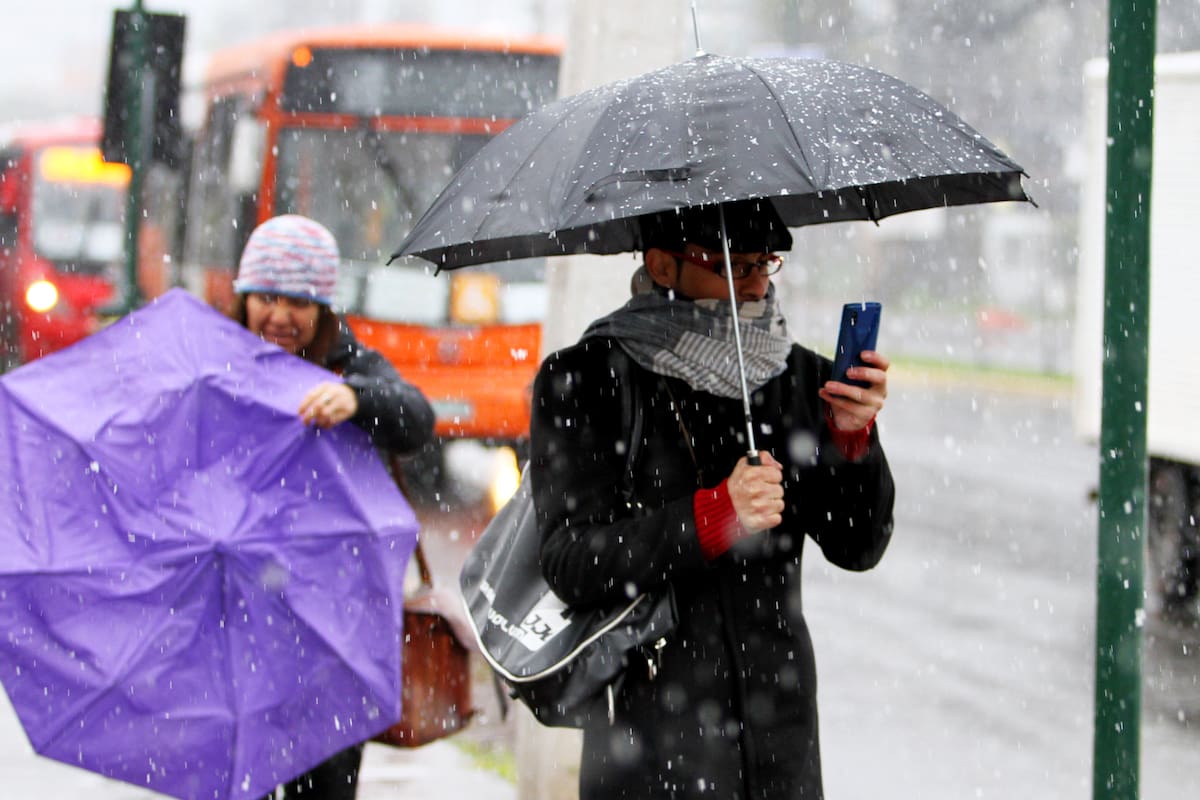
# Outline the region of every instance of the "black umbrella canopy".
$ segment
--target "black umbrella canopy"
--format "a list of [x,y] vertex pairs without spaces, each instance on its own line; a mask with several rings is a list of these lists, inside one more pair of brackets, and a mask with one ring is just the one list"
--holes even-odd
[[446,269],[519,258],[577,253],[609,254],[641,249],[636,218],[657,211],[743,199],[770,198],[788,227],[853,219],[877,220],[902,212],[935,207],[1029,199],[1021,186],[1022,168],[949,110],[905,82],[869,68],[827,60],[780,58],[738,58],[702,55],[672,66],[565,98],[527,115],[489,143],[457,173],[392,257],[417,255]]

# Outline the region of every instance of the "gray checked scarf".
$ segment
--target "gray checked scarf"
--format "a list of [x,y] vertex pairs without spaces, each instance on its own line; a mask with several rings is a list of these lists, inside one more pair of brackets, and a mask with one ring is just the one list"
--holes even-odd
[[[682,379],[694,389],[729,398],[741,398],[736,349],[732,329],[732,313],[728,300],[685,300],[653,288],[635,275],[635,294],[623,307],[593,322],[581,338],[603,336],[615,338],[624,350],[641,366],[655,373]],[[778,311],[775,300],[775,287],[771,285],[764,300],[738,304],[738,312],[748,388],[752,392],[783,372],[792,345],[783,316]]]

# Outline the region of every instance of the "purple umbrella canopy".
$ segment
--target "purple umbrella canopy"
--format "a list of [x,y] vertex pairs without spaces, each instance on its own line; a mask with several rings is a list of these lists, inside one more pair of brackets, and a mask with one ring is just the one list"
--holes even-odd
[[82,342],[0,377],[0,677],[35,751],[49,757],[179,798],[254,798],[395,722],[400,716],[400,654],[403,576],[416,539],[417,522],[363,431],[349,423],[327,430],[305,426],[296,414],[303,394],[314,385],[337,377],[258,338],[181,290],[174,290]]

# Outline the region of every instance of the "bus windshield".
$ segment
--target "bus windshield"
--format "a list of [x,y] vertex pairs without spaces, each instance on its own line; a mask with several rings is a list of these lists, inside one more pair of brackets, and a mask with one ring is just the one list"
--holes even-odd
[[[444,277],[434,278],[430,265],[419,260],[384,267],[390,255],[457,170],[487,142],[488,135],[408,132],[382,132],[369,128],[351,129],[287,128],[279,135],[275,189],[276,213],[294,213],[312,217],[328,227],[337,239],[344,262],[338,304],[345,310],[378,318],[437,325],[449,321],[449,285]],[[543,260],[533,259],[472,268],[476,272],[496,274],[501,280],[500,316],[505,322],[530,322],[544,318]]]
[[31,218],[35,253],[52,262],[61,272],[100,273],[125,253],[125,194],[128,183],[128,166],[103,162],[98,149],[79,146],[57,146],[42,150],[34,176],[34,188]]
[[367,129],[347,131],[306,127],[285,129],[279,137],[276,188],[276,213],[298,213],[317,219],[334,233],[344,258],[376,261],[386,259],[456,170],[488,140],[485,136],[413,133],[382,133]]
[[391,48],[302,47],[294,54],[284,82],[280,105],[284,111],[337,113],[361,116],[428,116],[432,117],[517,118],[551,100],[557,83],[558,57],[508,52]]
[[97,148],[60,146],[45,149],[39,156],[39,168],[34,172],[32,218],[32,242],[38,255],[54,263],[60,271],[93,274],[101,273],[111,264],[120,260],[124,252],[124,223],[128,169],[124,164],[109,164],[102,161]]

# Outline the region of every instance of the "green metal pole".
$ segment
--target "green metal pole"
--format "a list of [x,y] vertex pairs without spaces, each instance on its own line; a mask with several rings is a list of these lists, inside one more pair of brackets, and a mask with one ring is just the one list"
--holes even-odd
[[1093,797],[1097,800],[1135,800],[1139,795],[1141,678],[1143,602],[1143,539],[1146,527],[1146,431],[1149,307],[1150,207],[1156,0],[1110,0],[1108,99],[1103,391],[1100,448],[1100,491],[1097,596],[1097,632],[1093,775]]
[[149,148],[144,147],[152,132],[145,127],[144,106],[150,99],[145,96],[146,63],[149,17],[144,13],[142,0],[135,0],[129,16],[129,32],[130,72],[128,82],[130,88],[125,97],[127,120],[125,150],[130,172],[125,219],[125,270],[126,278],[123,295],[115,307],[103,310],[113,315],[122,315],[137,309],[142,301],[138,278],[139,238],[142,209],[141,202],[145,171],[148,165],[145,156]]

